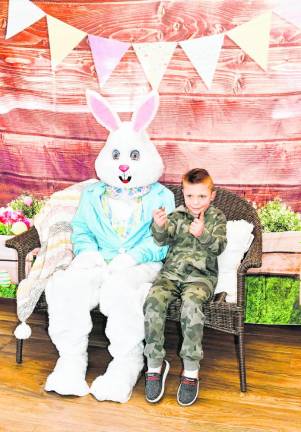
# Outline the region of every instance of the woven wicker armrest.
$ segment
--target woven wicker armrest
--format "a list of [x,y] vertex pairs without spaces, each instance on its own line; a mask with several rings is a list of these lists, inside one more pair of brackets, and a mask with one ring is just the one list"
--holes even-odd
[[252,267],[256,267],[256,268],[261,266],[262,255],[261,250],[261,243],[257,242],[251,246],[249,250],[240,265],[237,271],[237,306],[243,306],[245,302],[245,277],[248,269]]
[[239,274],[245,274],[249,268],[253,267],[256,268],[261,267],[262,263],[262,254],[260,249],[257,244],[253,244],[250,248],[240,265],[237,272]]
[[5,242],[6,247],[15,249],[17,251],[18,259],[18,280],[19,282],[24,279],[26,275],[25,266],[26,256],[33,250],[41,246],[38,233],[34,226],[27,231],[8,240]]
[[26,254],[26,255],[34,249],[40,247],[39,235],[35,227],[33,225],[33,227],[29,229],[29,230],[6,241],[6,247],[12,248],[16,249],[18,253]]

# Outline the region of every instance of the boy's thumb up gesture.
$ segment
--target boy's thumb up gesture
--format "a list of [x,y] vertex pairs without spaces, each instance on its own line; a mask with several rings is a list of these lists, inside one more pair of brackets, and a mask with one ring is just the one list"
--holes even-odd
[[204,211],[202,211],[197,218],[194,219],[190,226],[189,231],[195,238],[200,237],[203,233],[205,225],[204,220]]

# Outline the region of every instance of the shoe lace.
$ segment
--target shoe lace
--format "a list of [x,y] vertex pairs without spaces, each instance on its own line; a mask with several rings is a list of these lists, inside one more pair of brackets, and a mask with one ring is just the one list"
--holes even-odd
[[196,385],[197,383],[197,379],[190,378],[186,377],[182,377],[182,382],[183,384],[192,385]]
[[149,381],[156,381],[160,380],[160,374],[147,374],[146,376],[146,380]]

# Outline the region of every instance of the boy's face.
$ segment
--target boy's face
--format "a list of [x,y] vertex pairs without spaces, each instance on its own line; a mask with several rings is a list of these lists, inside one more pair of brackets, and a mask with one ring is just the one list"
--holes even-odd
[[184,181],[183,184],[183,192],[185,204],[190,213],[197,218],[199,217],[200,213],[204,213],[208,208],[215,197],[216,192],[210,190],[207,184],[201,183],[192,184]]

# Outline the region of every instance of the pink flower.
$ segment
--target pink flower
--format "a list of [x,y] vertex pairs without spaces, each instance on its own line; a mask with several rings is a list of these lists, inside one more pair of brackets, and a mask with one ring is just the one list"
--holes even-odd
[[31,206],[33,201],[32,197],[28,196],[24,196],[22,199],[24,204],[28,206]]
[[9,207],[5,207],[7,208],[1,208],[0,211],[0,222],[6,225],[11,225],[15,223],[16,222],[24,222],[28,228],[32,225],[31,224],[30,220],[23,215],[22,211],[18,210],[16,210],[16,211]]
[[31,228],[31,222],[27,217],[23,217],[22,222],[24,222],[29,230],[30,226]]

